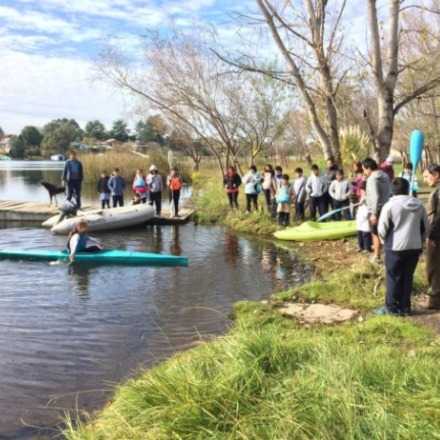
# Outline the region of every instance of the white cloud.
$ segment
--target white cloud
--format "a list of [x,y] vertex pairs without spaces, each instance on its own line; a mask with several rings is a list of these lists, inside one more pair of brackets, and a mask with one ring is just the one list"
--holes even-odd
[[90,119],[100,119],[107,125],[119,117],[127,118],[130,110],[130,102],[118,92],[111,89],[101,83],[92,81],[93,73],[93,65],[83,60],[68,58],[52,58],[44,56],[20,53],[16,51],[2,51],[0,55],[0,62],[2,66],[2,79],[0,83],[0,125],[8,132],[17,132],[25,125],[31,124],[41,126],[53,119],[62,117],[75,118],[82,126]]

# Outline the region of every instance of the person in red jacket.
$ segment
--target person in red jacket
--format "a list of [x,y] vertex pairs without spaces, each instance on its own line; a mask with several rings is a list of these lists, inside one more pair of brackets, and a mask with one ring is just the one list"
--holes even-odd
[[183,182],[180,176],[177,168],[172,168],[168,180],[168,186],[170,193],[174,209],[174,216],[177,217],[179,216],[179,205],[181,190],[183,186]]
[[388,176],[391,182],[393,181],[395,177],[395,173],[393,167],[394,160],[392,156],[388,156],[386,160],[380,164],[379,169],[386,173]]

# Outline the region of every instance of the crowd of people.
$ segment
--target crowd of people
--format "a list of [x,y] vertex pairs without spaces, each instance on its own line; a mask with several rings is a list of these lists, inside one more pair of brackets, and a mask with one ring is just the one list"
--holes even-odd
[[[161,176],[158,169],[155,165],[151,165],[146,176],[141,168],[137,170],[132,182],[131,189],[133,195],[132,202],[133,205],[148,203],[155,208],[156,215],[160,217],[162,210],[162,199],[165,189],[163,176]],[[104,171],[103,171],[97,184],[97,190],[101,204],[101,209],[121,207],[124,207],[124,195],[126,192],[127,184],[126,179],[121,175],[119,167],[114,169],[110,176]],[[80,210],[81,204],[81,190],[84,177],[83,167],[77,156],[76,152],[72,151],[64,166],[63,178],[67,191],[67,201],[74,202],[76,208]],[[169,201],[173,208],[173,213],[175,217],[179,217],[179,205],[183,181],[177,168],[172,168],[166,180],[166,188],[168,189]]]
[[317,164],[312,165],[310,175],[306,177],[302,168],[295,168],[295,177],[292,181],[280,166],[266,165],[261,172],[254,166],[241,178],[234,167],[229,167],[223,181],[231,209],[238,209],[238,196],[241,185],[244,186],[247,212],[259,209],[259,195],[263,194],[268,214],[277,218],[280,226],[289,226],[291,208],[297,221],[305,221],[308,206],[309,219],[356,220],[359,252],[371,253],[370,261],[375,264],[381,264],[381,254],[384,253],[387,293],[384,307],[378,310],[378,314],[391,314],[406,315],[411,313],[411,295],[414,273],[422,251],[426,247],[427,272],[431,289],[429,308],[440,309],[440,166],[432,165],[424,173],[424,181],[434,189],[429,199],[427,211],[417,196],[418,187],[411,163],[406,164],[399,177],[395,177],[393,160],[390,156],[381,165],[371,158],[354,163],[350,178],[346,177],[343,169],[339,168],[332,159],[328,159],[326,171],[322,172]]

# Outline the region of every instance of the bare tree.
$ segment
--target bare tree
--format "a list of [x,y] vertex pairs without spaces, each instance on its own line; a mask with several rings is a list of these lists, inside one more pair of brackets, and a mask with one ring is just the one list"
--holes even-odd
[[[202,38],[197,36],[189,37],[181,33],[175,33],[162,37],[155,35],[146,41],[145,58],[138,73],[134,74],[129,65],[125,64],[114,51],[108,52],[100,66],[102,73],[120,87],[139,97],[149,108],[160,112],[171,125],[179,123],[180,127],[194,139],[198,140],[205,145],[216,159],[222,174],[228,165],[237,164],[249,146],[249,142],[253,144],[268,135],[276,121],[275,116],[280,108],[271,99],[275,99],[278,95],[265,93],[263,81],[257,83],[249,80],[248,76],[240,72],[232,71],[210,51]],[[265,121],[254,121],[260,117]]]
[[340,28],[347,0],[338,1],[339,7],[330,9],[328,0],[303,0],[303,6],[292,0],[281,2],[265,0],[256,0],[264,23],[267,27],[286,67],[279,69],[268,69],[260,65],[251,56],[237,58],[221,55],[222,59],[245,70],[260,73],[279,80],[292,88],[297,89],[303,103],[306,107],[313,130],[320,142],[325,158],[333,157],[341,163],[338,115],[336,99],[340,85],[346,77],[348,70],[341,67],[340,56],[343,38]]
[[[440,48],[437,31],[437,40],[433,39],[432,44],[426,47],[424,53],[418,52],[407,53],[407,57],[403,56],[405,48],[423,31],[423,27],[414,26],[417,21],[415,14],[440,14],[439,7],[428,8],[417,4],[409,4],[404,0],[387,0],[388,10],[384,17],[379,15],[378,0],[368,0],[368,27],[371,44],[371,59],[368,64],[371,71],[376,93],[376,100],[377,116],[367,111],[366,116],[378,159],[383,161],[389,153],[393,139],[395,119],[397,115],[406,105],[440,85],[440,71],[429,67],[440,54]],[[412,72],[418,72],[412,84],[401,81]],[[411,20],[404,21],[404,12],[412,10]],[[384,21],[388,22],[385,26],[380,25]]]

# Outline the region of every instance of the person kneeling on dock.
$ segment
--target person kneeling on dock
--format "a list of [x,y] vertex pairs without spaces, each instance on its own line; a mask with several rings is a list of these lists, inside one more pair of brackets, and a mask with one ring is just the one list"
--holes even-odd
[[396,178],[393,182],[393,196],[384,206],[379,219],[378,231],[381,242],[385,245],[386,291],[385,307],[377,311],[378,315],[389,314],[407,315],[411,313],[411,295],[413,284],[413,277],[423,246],[423,242],[428,226],[428,220],[426,211],[422,203],[417,199],[408,195],[410,183],[402,178]]
[[98,241],[92,238],[87,235],[88,229],[88,224],[86,220],[80,220],[75,226],[71,232],[68,237],[67,246],[67,250],[69,251],[70,257],[69,257],[71,262],[75,261],[76,254],[79,252],[100,252],[103,248]]

